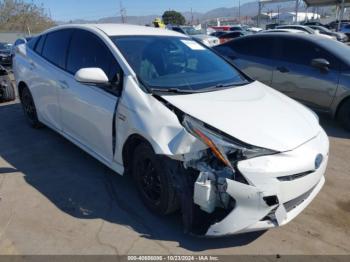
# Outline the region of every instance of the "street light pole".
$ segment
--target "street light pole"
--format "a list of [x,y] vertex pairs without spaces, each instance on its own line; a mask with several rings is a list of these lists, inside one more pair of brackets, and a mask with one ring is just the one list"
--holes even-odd
[[241,16],[240,11],[240,0],[239,1],[238,12],[238,16],[239,24],[241,20],[240,19]]

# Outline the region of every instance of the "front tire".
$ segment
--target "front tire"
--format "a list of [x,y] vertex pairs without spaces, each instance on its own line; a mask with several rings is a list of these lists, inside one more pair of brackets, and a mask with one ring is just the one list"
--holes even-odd
[[39,120],[38,121],[37,113],[33,98],[30,91],[27,87],[24,87],[22,91],[21,98],[21,102],[24,113],[30,125],[34,128],[40,128],[43,126]]
[[133,159],[132,173],[137,186],[138,191],[145,205],[152,211],[160,215],[165,215],[174,212],[178,207],[178,202],[176,196],[175,189],[172,182],[170,170],[165,161],[162,157],[156,155],[151,146],[143,142],[136,147],[134,152]]
[[338,119],[339,121],[346,130],[350,131],[350,99],[349,99],[342,104],[340,109],[339,110],[338,115]]

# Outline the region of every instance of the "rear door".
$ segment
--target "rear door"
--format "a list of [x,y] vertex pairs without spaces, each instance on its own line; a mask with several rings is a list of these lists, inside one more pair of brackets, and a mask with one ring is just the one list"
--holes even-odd
[[[73,33],[67,56],[66,70],[67,74],[60,79],[61,85],[59,93],[60,110],[62,121],[63,132],[77,142],[80,146],[93,152],[99,159],[109,163],[113,160],[114,148],[115,132],[114,121],[116,107],[121,91],[123,74],[114,56],[104,42],[96,35],[89,31],[76,29]],[[110,85],[103,86],[84,84],[76,81],[74,75],[79,69],[92,67],[100,68],[105,72],[109,79]]]
[[253,37],[243,37],[239,39],[236,39],[216,48],[217,52],[218,51],[232,60],[234,64],[253,79],[257,80],[266,84],[270,86],[272,79],[272,72],[275,66],[276,61],[274,59],[275,41],[275,37],[271,36],[255,36]]
[[[340,63],[337,58],[327,51],[313,42],[305,40],[304,38],[297,38],[290,37],[279,39],[280,52],[277,56],[278,64],[274,69],[273,74],[272,87],[301,102],[315,109],[323,110],[327,110],[331,103],[335,94],[338,84],[340,65]],[[330,64],[329,71],[324,71],[311,66],[311,61],[317,58],[322,58],[327,60]]]
[[28,65],[29,69],[32,73],[30,82],[30,86],[39,115],[42,121],[54,128],[61,131],[61,122],[58,99],[58,93],[60,86],[60,80],[63,74],[64,76],[65,57],[72,30],[66,29],[52,32],[42,36],[40,38],[37,42],[34,48],[34,54],[32,55]]

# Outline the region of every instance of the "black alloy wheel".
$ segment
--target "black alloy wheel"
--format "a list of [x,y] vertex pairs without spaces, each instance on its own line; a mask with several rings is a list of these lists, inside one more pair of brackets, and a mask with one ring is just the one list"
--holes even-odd
[[42,125],[39,121],[37,115],[37,113],[33,98],[31,94],[29,89],[26,87],[25,87],[22,92],[21,98],[21,102],[24,113],[28,121],[32,127],[37,128],[41,127]]
[[155,154],[151,146],[147,143],[141,143],[135,148],[132,163],[132,169],[131,171],[135,181],[140,196],[145,205],[152,211],[160,215],[166,215],[178,209],[178,203],[174,187],[172,183],[171,175],[168,167],[163,158]]

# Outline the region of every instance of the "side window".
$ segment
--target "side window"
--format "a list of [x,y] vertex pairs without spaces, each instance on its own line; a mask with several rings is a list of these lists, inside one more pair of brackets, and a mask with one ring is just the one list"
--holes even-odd
[[41,54],[43,49],[44,44],[46,37],[46,35],[42,35],[44,36],[41,36],[36,45],[34,49],[36,53]]
[[229,42],[229,44],[234,51],[241,55],[258,57],[261,58],[265,58],[267,59],[272,58],[273,54],[274,40],[274,38],[270,37],[260,37],[262,38],[254,37],[251,37],[243,39],[238,39],[234,41]]
[[[122,82],[122,70],[118,64],[115,58],[105,44],[95,35],[87,31],[81,30],[76,30],[73,34],[71,42],[69,49],[67,61],[67,67],[66,69],[69,73],[74,74],[79,70],[83,68],[87,68],[94,67],[101,68],[106,74],[111,84],[110,89],[120,89]],[[115,90],[111,90],[114,92]]]
[[65,68],[65,62],[68,45],[70,40],[71,34],[72,31],[68,29],[69,30],[61,30],[50,33],[46,36],[46,38],[44,46],[42,52],[42,56],[55,65],[63,69]]
[[297,39],[284,39],[282,46],[282,50],[281,59],[287,62],[301,65],[310,66],[313,59],[319,58],[323,58],[327,60],[330,64],[330,68],[334,68],[335,69],[339,67],[339,64],[336,58],[331,54],[322,48],[310,42],[305,41]]

